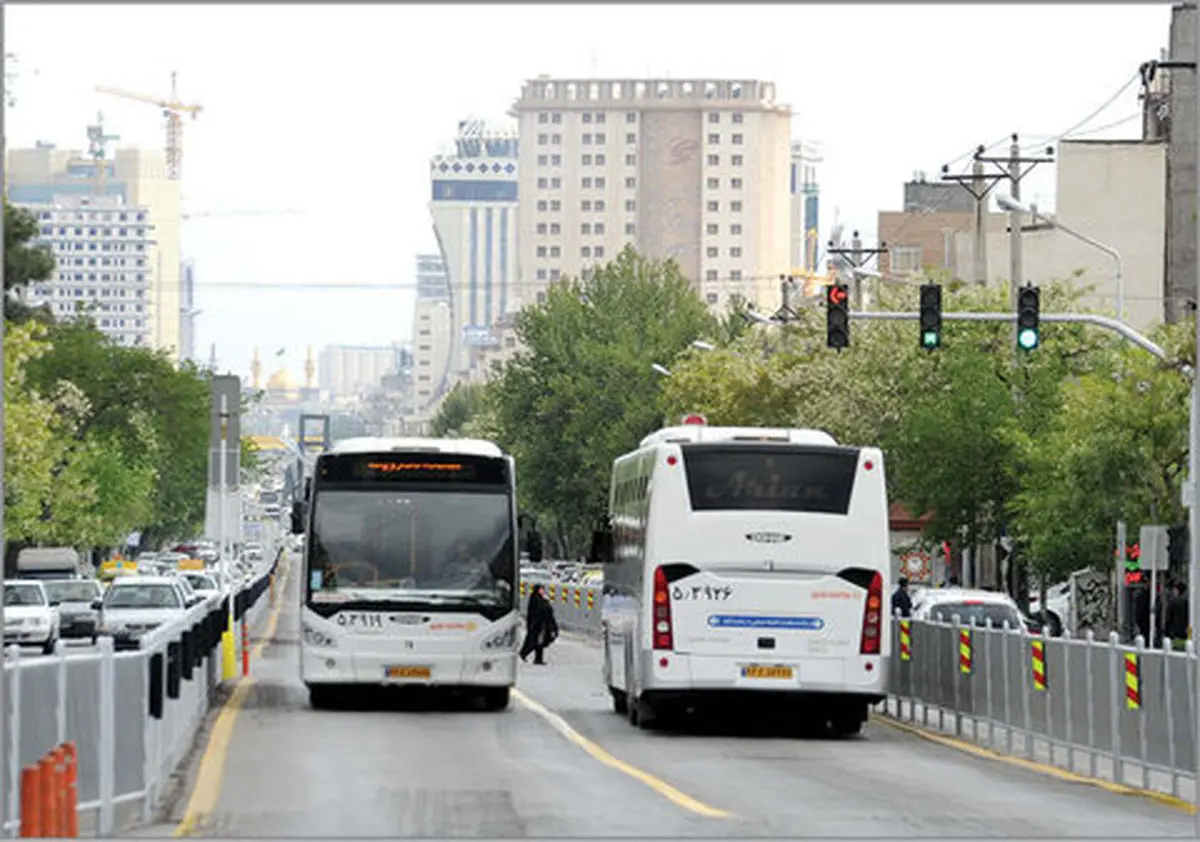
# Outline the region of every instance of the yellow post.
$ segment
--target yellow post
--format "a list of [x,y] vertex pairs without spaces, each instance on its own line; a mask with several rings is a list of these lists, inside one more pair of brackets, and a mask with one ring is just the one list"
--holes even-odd
[[237,673],[235,638],[234,625],[231,616],[227,616],[227,627],[222,636],[222,680],[226,681],[234,678]]
[[274,573],[270,574],[269,582],[270,602],[273,608],[276,601],[276,577]]

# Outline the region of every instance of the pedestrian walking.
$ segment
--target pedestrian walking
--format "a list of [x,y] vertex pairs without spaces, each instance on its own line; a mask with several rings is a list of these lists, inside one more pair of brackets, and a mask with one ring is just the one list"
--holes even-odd
[[534,664],[541,665],[545,663],[543,653],[558,637],[558,628],[552,605],[546,597],[544,587],[538,583],[532,590],[527,607],[526,622],[527,633],[519,655],[524,662],[530,653],[534,654]]
[[898,581],[898,586],[892,596],[891,601],[891,608],[893,616],[898,613],[902,618],[907,618],[911,617],[912,609],[912,603],[911,596],[908,590],[909,580],[905,577],[900,577]]

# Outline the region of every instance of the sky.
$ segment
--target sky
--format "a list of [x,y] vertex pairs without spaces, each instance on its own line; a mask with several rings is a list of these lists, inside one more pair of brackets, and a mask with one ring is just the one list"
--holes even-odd
[[[1019,132],[1023,144],[1043,144],[1092,115],[1168,44],[1171,5],[756,5],[331,5],[53,5],[4,5],[4,49],[18,57],[14,105],[5,109],[5,143],[11,148],[47,141],[66,148],[86,148],[85,128],[100,111],[118,146],[162,147],[165,138],[158,108],[93,92],[97,84],[165,96],[175,70],[180,98],[205,109],[184,131],[183,187],[185,212],[285,210],[294,214],[195,218],[185,221],[183,254],[197,262],[198,356],[215,343],[219,367],[247,377],[253,348],[260,345],[266,373],[282,363],[299,376],[307,346],[390,343],[411,337],[416,253],[436,251],[429,211],[429,158],[451,143],[459,119],[504,117],[526,80],[536,77],[758,78],[776,82],[778,99],[793,106],[793,137],[819,143],[823,243],[835,216],[873,245],[878,211],[900,209],[904,183],[921,169],[935,179],[946,162],[961,173],[967,152]],[[1137,85],[1132,85],[1079,130],[1094,138],[1139,136]],[[1054,167],[1042,166],[1023,182],[1023,198],[1053,209]],[[353,289],[352,284],[389,284],[386,290]]]

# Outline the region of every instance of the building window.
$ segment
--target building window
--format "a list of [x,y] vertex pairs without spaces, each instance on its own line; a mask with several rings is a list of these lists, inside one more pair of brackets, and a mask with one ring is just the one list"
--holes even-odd
[[537,280],[541,281],[545,281],[547,279],[548,273],[546,269],[538,269],[536,272]]
[[742,280],[742,270],[731,270],[730,275],[730,280],[733,281],[738,282]]
[[719,166],[720,162],[720,156],[716,154],[711,154],[707,156],[707,162],[709,166]]
[[922,260],[922,248],[918,246],[893,246],[889,255],[890,269],[894,273],[905,274],[920,272]]
[[709,223],[706,227],[706,233],[709,235],[714,235],[714,236],[719,234],[719,225],[715,223]]
[[552,124],[560,124],[563,122],[563,118],[562,113],[556,112],[552,114],[551,119]]
[[586,124],[591,124],[593,116],[590,112],[584,112],[582,115],[582,122]]
[[596,246],[594,249],[594,257],[599,258],[604,258],[604,246]]
[[559,280],[561,276],[561,269],[552,269],[550,273],[550,280],[555,281]]
[[706,281],[713,282],[718,281],[718,270],[714,269],[707,269],[706,272]]
[[731,121],[735,124],[742,124],[744,121],[744,115],[741,113],[733,113],[731,116]]
[[591,258],[591,248],[588,246],[583,246],[581,249],[581,256],[584,258]]
[[559,212],[561,209],[561,202],[558,200],[552,200],[550,204],[550,208],[551,212]]
[[629,145],[635,145],[637,141],[636,134],[630,133],[626,135],[626,143]]
[[582,166],[591,166],[592,162],[593,156],[589,154],[582,155]]
[[538,114],[538,124],[544,124],[548,123],[549,117],[548,113],[543,112]]
[[604,200],[597,200],[594,204],[594,210],[597,212],[604,212],[606,209],[606,204]]
[[626,212],[636,212],[636,200],[629,199],[625,201],[625,208]]
[[715,201],[709,201],[707,204],[707,210],[710,212],[719,212],[719,202]]
[[538,292],[536,296],[537,303],[541,304],[545,303],[546,297],[545,292]]
[[585,177],[581,179],[581,185],[583,189],[591,189],[593,181],[591,177]]
[[731,161],[733,166],[743,166],[744,160],[743,156],[739,154],[737,155],[733,155]]
[[596,124],[602,125],[606,124],[606,113],[600,112],[595,114],[595,120]]
[[581,200],[581,211],[586,212],[590,212],[592,209],[592,204],[591,200]]
[[593,230],[596,235],[605,235],[605,224],[602,222],[596,222]]
[[743,228],[741,224],[732,224],[730,227],[730,231],[731,235],[738,236],[742,235],[743,231]]
[[742,201],[732,201],[731,204],[731,211],[737,213],[742,212]]
[[735,145],[743,145],[743,134],[732,134],[732,143]]
[[636,178],[632,177],[627,177],[625,180],[625,187],[628,189],[636,189]]
[[597,145],[602,145],[606,143],[606,133],[597,133],[595,137],[595,141]]
[[720,120],[720,115],[716,112],[710,112],[708,115],[708,122],[711,124],[719,124]]
[[731,189],[742,189],[743,185],[743,182],[741,178],[732,178],[731,181]]
[[541,235],[545,235],[547,232],[547,223],[538,223],[536,228],[537,234]]
[[632,154],[627,154],[625,157],[625,166],[636,166],[636,155]]
[[536,256],[539,258],[547,258],[547,246],[538,246],[536,250]]
[[561,189],[561,178],[557,177],[553,177],[551,180],[551,189]]
[[595,180],[595,187],[598,189],[606,189],[606,177],[597,177]]
[[591,145],[593,141],[593,135],[590,133],[586,133],[581,136],[581,140],[582,144],[587,145]]
[[554,134],[552,137],[552,145],[560,145],[562,142],[562,134]]
[[713,190],[719,189],[720,184],[720,180],[717,178],[707,178],[707,185],[708,189]]
[[730,247],[730,258],[741,258],[743,251],[741,247]]
[[544,134],[539,134],[537,137],[537,141],[538,145],[547,145],[548,141],[548,135]]
[[637,116],[636,112],[626,112],[626,124],[633,124],[637,122]]
[[590,223],[584,222],[581,226],[581,234],[586,235],[590,235],[592,232],[592,227]]
[[541,177],[537,179],[537,185],[538,189],[547,189],[549,183],[547,178]]
[[550,232],[552,236],[557,236],[561,234],[561,228],[560,224],[556,223],[551,223]]
[[714,293],[707,293],[706,298],[708,303],[714,305],[718,303],[718,295]]
[[537,203],[537,210],[540,212],[546,212],[548,208],[548,203],[544,200],[539,200]]
[[606,156],[603,154],[597,154],[595,157],[595,164],[598,166],[606,166]]
[[561,256],[561,251],[560,247],[556,246],[552,246],[550,249],[550,258],[557,258]]
[[706,248],[706,257],[716,259],[719,255],[719,251],[718,247],[712,246]]
[[708,145],[720,145],[720,135],[716,133],[708,134]]
[[562,160],[562,156],[558,154],[552,154],[551,157],[551,166],[561,166]]

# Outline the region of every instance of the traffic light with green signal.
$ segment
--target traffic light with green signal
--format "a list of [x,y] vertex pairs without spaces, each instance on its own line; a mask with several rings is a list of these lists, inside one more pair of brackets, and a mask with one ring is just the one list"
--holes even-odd
[[848,286],[844,284],[832,284],[826,286],[827,332],[827,346],[836,349],[843,349],[849,347],[849,299]]
[[923,284],[920,288],[920,307],[919,318],[921,347],[931,351],[941,346],[942,312],[942,287],[937,284]]
[[1038,287],[1028,285],[1018,290],[1017,309],[1017,343],[1019,348],[1026,351],[1032,351],[1040,345],[1040,292]]

